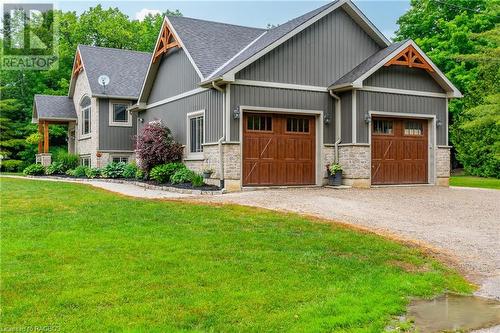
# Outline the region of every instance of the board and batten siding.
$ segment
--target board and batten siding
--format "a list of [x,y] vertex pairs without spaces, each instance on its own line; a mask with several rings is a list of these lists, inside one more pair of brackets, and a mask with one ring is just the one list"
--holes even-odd
[[441,120],[443,125],[437,128],[437,145],[447,145],[446,138],[447,125],[446,124],[446,98],[416,96],[385,93],[362,91],[357,91],[357,139],[358,143],[369,143],[369,126],[364,119],[367,112],[372,111],[376,111],[400,113],[409,113],[431,115],[435,115],[437,119]]
[[364,81],[362,85],[398,89],[421,91],[429,92],[444,93],[444,89],[436,82],[434,78],[423,69],[415,68],[411,68],[404,66],[391,66],[387,67],[382,67]]
[[[268,107],[273,108],[293,109],[316,110],[328,112],[332,120],[329,125],[320,124],[323,126],[324,140],[324,144],[334,143],[335,133],[335,124],[334,101],[327,93],[276,88],[260,87],[236,85],[231,85],[231,97],[230,108],[231,112],[240,106]],[[235,119],[231,116],[231,141],[239,141],[239,119]]]
[[256,61],[237,73],[236,78],[239,79],[319,86],[327,87],[380,49],[374,40],[369,37],[363,29],[342,9],[337,9]]
[[151,121],[160,120],[171,130],[176,141],[182,144],[186,144],[187,132],[187,114],[196,111],[205,110],[205,143],[210,143],[217,142],[223,134],[223,94],[212,89],[165,104],[150,108],[145,111],[139,113],[139,117],[144,119],[143,124],[140,123],[139,130],[146,124]]
[[162,57],[149,97],[148,104],[149,104],[198,88],[198,84],[200,81],[199,77],[188,57],[182,49],[173,49],[163,56]]
[[109,99],[100,98],[98,101],[99,105],[99,150],[134,151],[134,142],[133,138],[136,134],[137,128],[137,115],[134,113],[131,114],[132,118],[132,127],[116,126],[109,126]]
[[338,95],[341,99],[341,143],[352,143],[352,91],[347,91]]

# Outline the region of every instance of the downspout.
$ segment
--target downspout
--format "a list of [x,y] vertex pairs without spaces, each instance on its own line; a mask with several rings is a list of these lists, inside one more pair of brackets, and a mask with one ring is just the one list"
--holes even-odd
[[332,90],[329,90],[329,93],[336,101],[335,113],[336,131],[335,131],[337,136],[336,140],[334,144],[335,158],[335,163],[339,163],[339,153],[338,146],[341,141],[341,101],[340,97],[332,92]]
[[222,93],[223,105],[223,133],[221,137],[217,142],[219,150],[219,165],[220,185],[223,189],[224,187],[224,170],[223,149],[222,142],[224,142],[226,138],[225,139],[226,131],[226,120],[225,122],[226,116],[226,111],[227,113],[225,99],[226,94],[225,89],[223,89],[216,85],[214,81],[212,81],[212,87],[216,90]]

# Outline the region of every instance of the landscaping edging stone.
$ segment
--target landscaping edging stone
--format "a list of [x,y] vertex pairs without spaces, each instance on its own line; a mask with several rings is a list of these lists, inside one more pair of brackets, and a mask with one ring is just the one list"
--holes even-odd
[[143,182],[132,180],[120,179],[98,178],[94,179],[82,178],[58,177],[59,176],[26,176],[27,178],[40,179],[52,179],[75,182],[104,182],[122,184],[128,184],[133,185],[147,189],[153,190],[166,191],[175,193],[197,195],[211,195],[224,194],[225,192],[223,189],[210,191],[206,190],[186,189],[169,186],[164,186],[148,184]]

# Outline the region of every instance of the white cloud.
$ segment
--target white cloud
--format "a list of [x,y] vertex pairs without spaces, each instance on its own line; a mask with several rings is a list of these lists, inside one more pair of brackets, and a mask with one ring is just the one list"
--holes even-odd
[[143,8],[135,14],[135,17],[136,19],[141,21],[149,14],[155,15],[156,14],[161,14],[160,10]]

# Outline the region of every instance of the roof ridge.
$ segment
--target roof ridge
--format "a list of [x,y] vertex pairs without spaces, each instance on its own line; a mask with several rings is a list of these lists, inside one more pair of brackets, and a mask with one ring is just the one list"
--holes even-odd
[[182,19],[186,19],[200,21],[204,22],[220,24],[237,27],[259,30],[264,31],[268,31],[269,29],[254,27],[241,25],[216,21],[203,19],[190,17],[182,16],[170,15],[166,15],[169,19],[173,18],[175,19],[179,18]]
[[97,46],[82,44],[78,44],[78,47],[82,47],[81,46],[89,48],[94,48],[112,50],[124,52],[139,53],[149,55],[153,54],[150,52],[134,50],[125,49],[121,48],[113,48],[109,47]]
[[33,96],[37,97],[35,96],[46,97],[63,97],[70,98],[69,96],[65,95],[58,95],[42,94],[36,94]]

